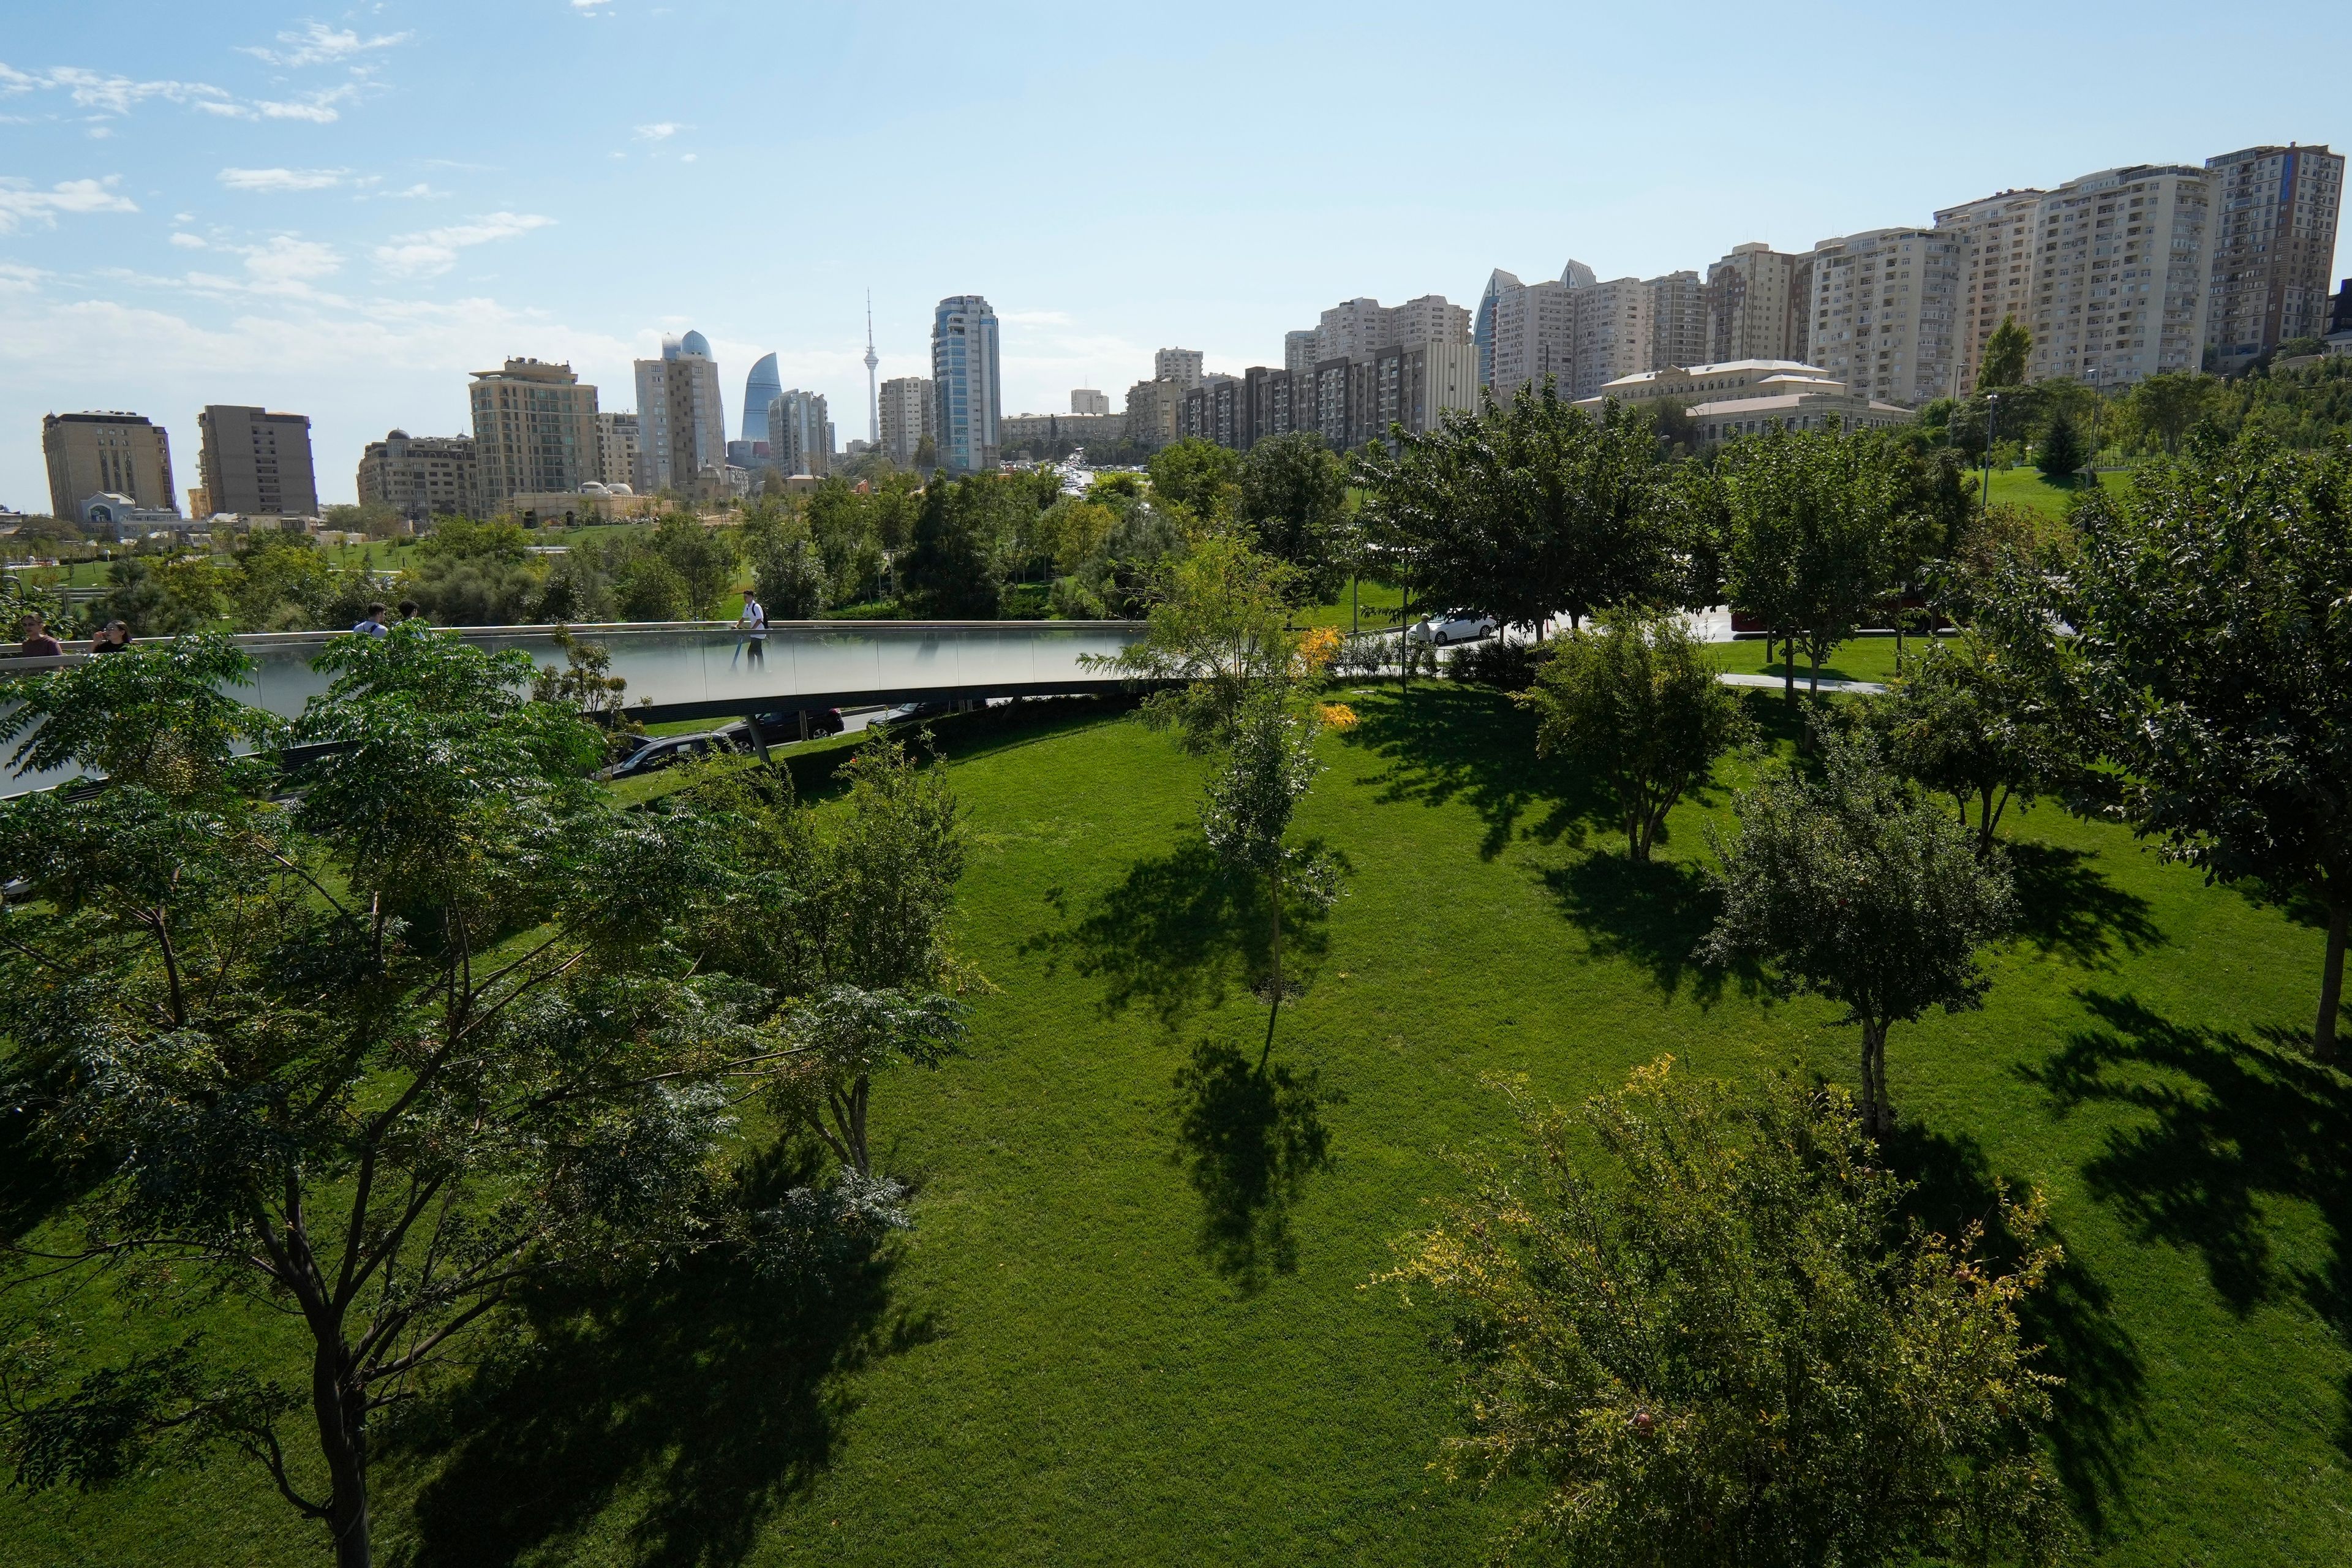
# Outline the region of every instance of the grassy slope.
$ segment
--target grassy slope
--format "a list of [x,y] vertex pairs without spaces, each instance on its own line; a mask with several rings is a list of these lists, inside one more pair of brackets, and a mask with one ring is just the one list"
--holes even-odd
[[[1993,502],[2031,507],[2055,516],[2064,516],[2077,492],[2077,487],[2053,485],[2031,467],[1993,471],[1988,499]],[[2129,483],[2129,474],[2119,470],[2102,470],[2097,478],[2105,488],[2120,488]]]
[[[739,1292],[682,1290],[566,1343],[551,1394],[499,1405],[480,1442],[386,1465],[385,1555],[430,1562],[1420,1563],[1465,1561],[1495,1520],[1490,1506],[1444,1493],[1423,1468],[1454,1415],[1422,1319],[1364,1283],[1449,1173],[1439,1148],[1495,1132],[1503,1119],[1480,1074],[1525,1071],[1549,1095],[1580,1097],[1665,1050],[1708,1072],[1742,1074],[1792,1057],[1848,1079],[1851,1037],[1819,1003],[1769,1005],[1734,983],[1717,990],[1682,961],[1703,921],[1701,806],[1680,812],[1667,867],[1633,873],[1566,780],[1529,761],[1525,718],[1475,689],[1351,697],[1366,723],[1342,741],[1303,821],[1353,861],[1352,892],[1306,942],[1310,991],[1285,1014],[1275,1061],[1318,1079],[1329,1160],[1284,1202],[1258,1156],[1279,1116],[1247,1072],[1180,1106],[1173,1076],[1204,1039],[1255,1051],[1265,1013],[1239,989],[1255,931],[1188,850],[1199,766],[1129,721],[950,746],[977,840],[957,920],[962,949],[1002,989],[980,1003],[971,1058],[881,1088],[877,1117],[891,1166],[921,1178],[920,1224],[887,1283],[835,1309],[816,1342],[864,1364],[830,1379],[792,1358],[789,1320]],[[2037,1324],[2070,1380],[2063,1453],[2108,1523],[2111,1563],[2335,1563],[2352,1552],[2344,1510],[2347,1357],[2336,1287],[2348,1099],[2340,1082],[2268,1052],[2260,1031],[2302,1024],[2318,959],[2316,935],[2097,828],[2042,810],[2021,823],[2031,931],[2000,958],[1989,1009],[1900,1029],[1889,1049],[1908,1167],[1927,1175],[1938,1219],[1982,1210],[1990,1175],[2049,1182],[2074,1267]],[[147,1480],[109,1499],[0,1497],[0,1539],[16,1562],[310,1562],[318,1543],[236,1463],[197,1480]]]

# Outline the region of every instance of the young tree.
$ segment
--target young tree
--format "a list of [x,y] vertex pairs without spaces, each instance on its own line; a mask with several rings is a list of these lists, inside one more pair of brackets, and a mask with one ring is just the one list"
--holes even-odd
[[2025,637],[2054,642],[2045,624],[2020,637],[1986,624],[1972,627],[1954,641],[1932,644],[1894,684],[1889,696],[1867,710],[1894,766],[1926,787],[1953,795],[1964,823],[1973,804],[1977,811],[1976,841],[1979,859],[1992,855],[1996,828],[2012,799],[2027,806],[2041,795],[2062,792],[2083,779],[2079,732],[2055,646],[2035,647]]
[[1802,648],[1811,658],[1812,692],[1818,697],[1820,664],[1857,630],[1884,599],[1894,580],[1891,569],[1905,532],[1905,476],[1899,457],[1885,447],[1838,431],[1781,431],[1733,443],[1721,460],[1725,502],[1731,526],[1727,576],[1733,602],[1757,615],[1791,650],[1784,679],[1785,700],[1794,703],[1793,650]]
[[2036,1243],[2043,1203],[2002,1204],[1999,1219],[2027,1248],[2014,1273],[1987,1258],[1981,1221],[1952,1239],[1901,1225],[1902,1184],[1878,1161],[1844,1094],[1777,1076],[1753,1094],[1688,1078],[1664,1058],[1572,1113],[1511,1093],[1524,1140],[1510,1154],[1469,1162],[1469,1193],[1444,1205],[1434,1226],[1401,1240],[1391,1282],[1446,1310],[1441,1342],[1459,1366],[1472,1429],[1447,1444],[1446,1473],[1486,1484],[1517,1473],[1538,1490],[1500,1543],[1499,1558],[1673,1568],[1903,1567],[1918,1562],[2053,1563],[2069,1553],[2072,1525],[2042,1443],[2057,1379],[2037,1370],[2018,1314],[2061,1256],[2055,1244]]
[[1153,496],[1166,508],[1198,528],[1217,528],[1231,521],[1241,498],[1241,454],[1200,437],[1188,437],[1164,447],[1151,456],[1148,467]]
[[1717,679],[1717,669],[1679,616],[1633,610],[1603,612],[1592,632],[1561,640],[1538,668],[1533,687],[1519,699],[1538,710],[1538,753],[1565,752],[1604,783],[1617,804],[1630,858],[1645,863],[1673,806],[1710,776],[1717,757],[1743,739],[1748,727],[1735,696]]
[[1866,1130],[1881,1139],[1892,1131],[1893,1113],[1885,1079],[1885,1049],[1888,1029],[1939,1005],[1949,1013],[1977,1007],[1990,982],[1979,965],[1978,952],[2012,924],[2015,898],[2005,866],[1978,860],[1967,830],[1885,769],[1869,737],[1821,733],[1823,771],[1816,783],[1791,768],[1773,773],[1734,800],[1741,829],[1734,839],[1710,835],[1721,865],[1722,913],[1699,952],[1713,963],[1756,956],[1769,963],[1781,990],[1814,992],[1842,1005],[1861,1032],[1861,1103]]
[[2032,342],[2032,333],[2011,315],[2006,315],[1987,342],[1976,380],[1977,388],[1988,391],[2019,387],[2025,384],[2027,366]]
[[1252,528],[1258,549],[1290,566],[1295,574],[1291,588],[1298,604],[1328,604],[1339,596],[1356,557],[1342,463],[1320,437],[1309,432],[1296,432],[1258,441],[1241,461],[1238,516]]
[[2216,384],[2212,378],[2189,371],[2173,371],[2148,376],[2133,386],[2123,403],[2126,415],[2143,435],[2154,437],[2167,455],[2177,454],[2181,441],[2206,410]]
[[2126,810],[2137,827],[2218,881],[2256,880],[2281,890],[2305,889],[2326,913],[2327,935],[2313,1047],[2324,1058],[2335,1056],[2348,920],[2352,921],[2352,730],[2342,709],[2352,670],[2352,457],[2283,453],[2252,437],[2231,447],[2199,440],[2184,460],[2145,463],[2127,491],[2094,490],[2074,514],[2084,542],[2072,585],[2079,646],[2103,719],[2105,747],[2126,772]]
[[707,620],[718,615],[721,600],[734,588],[738,565],[732,531],[706,527],[698,518],[673,510],[657,520],[650,542],[653,550],[677,575],[689,619]]
[[[32,795],[0,808],[0,863],[54,912],[38,925],[9,917],[0,1017],[41,1142],[85,1178],[63,1212],[16,1251],[14,1288],[53,1321],[100,1270],[136,1270],[158,1327],[226,1300],[284,1316],[303,1346],[286,1364],[272,1360],[277,1336],[164,1336],[79,1376],[71,1327],[19,1347],[0,1431],[26,1484],[102,1483],[165,1453],[227,1443],[257,1458],[291,1506],[326,1526],[341,1564],[370,1562],[370,1419],[478,1334],[497,1332],[516,1293],[537,1281],[612,1279],[752,1231],[724,1195],[725,1083],[755,1088],[789,1052],[758,1030],[761,992],[699,966],[670,941],[698,901],[730,880],[715,837],[690,816],[611,813],[585,780],[601,749],[577,715],[524,700],[528,658],[489,655],[404,622],[386,637],[341,638],[322,661],[331,682],[297,732],[334,742],[293,812],[230,790],[172,795],[128,775],[104,792]],[[75,755],[99,764],[116,729],[110,667],[145,650],[98,661],[50,689],[43,730],[99,738]],[[178,719],[181,754],[219,755],[217,706],[190,690]],[[284,1428],[307,1411],[315,1464],[294,1461]]]
[[2036,466],[2044,478],[2055,481],[2071,481],[2091,458],[2069,412],[2061,407],[2052,416],[2036,452]]
[[1293,571],[1228,534],[1206,538],[1188,554],[1166,558],[1154,578],[1145,634],[1104,667],[1157,687],[1146,699],[1142,715],[1154,728],[1177,728],[1188,749],[1201,754],[1229,744],[1238,715],[1252,692],[1263,682],[1286,679],[1300,642],[1287,624]]
[[822,615],[828,603],[830,580],[825,563],[804,525],[790,519],[756,529],[747,528],[756,594],[772,620],[812,620]]
[[945,619],[995,619],[1003,584],[996,554],[997,531],[988,491],[996,476],[972,475],[957,481],[938,476],[923,491],[921,507],[913,525],[910,547],[900,562],[898,574],[901,594],[920,615]]
[[1204,837],[1218,858],[1232,868],[1265,879],[1271,911],[1269,1000],[1276,1015],[1286,990],[1283,971],[1282,917],[1285,898],[1295,898],[1317,909],[1328,908],[1339,893],[1337,868],[1329,856],[1290,845],[1287,837],[1297,808],[1323,770],[1315,751],[1324,719],[1318,709],[1294,701],[1286,680],[1262,680],[1253,684],[1234,719],[1221,772],[1209,782],[1201,817]]

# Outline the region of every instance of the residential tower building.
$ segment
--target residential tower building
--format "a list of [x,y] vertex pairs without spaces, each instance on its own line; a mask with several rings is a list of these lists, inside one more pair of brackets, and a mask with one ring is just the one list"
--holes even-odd
[[319,512],[308,416],[271,412],[246,405],[208,405],[200,412],[200,481],[215,513],[309,518]]
[[357,468],[357,495],[361,505],[388,505],[412,524],[425,526],[439,516],[478,516],[476,442],[468,436],[415,437],[395,427],[383,440],[367,444]]
[[1710,360],[1706,287],[1696,270],[1683,270],[1646,280],[1651,338],[1648,357],[1648,366],[1689,365]]
[[1565,394],[1579,400],[1595,396],[1609,381],[1651,367],[1651,354],[1654,340],[1652,313],[1654,294],[1645,282],[1627,277],[1570,290],[1574,310],[1571,344],[1572,384]]
[[1070,395],[1070,413],[1078,416],[1108,416],[1111,412],[1108,395],[1098,389],[1072,389]]
[[603,473],[596,387],[580,383],[569,363],[547,363],[530,358],[508,359],[500,370],[474,373],[469,393],[477,463],[477,503],[486,515],[506,511],[510,498],[520,493],[572,492]]
[[50,489],[51,515],[61,520],[75,519],[81,502],[95,495],[112,494],[129,498],[140,510],[178,514],[167,431],[141,415],[115,410],[45,415],[42,426],[42,445]]
[[1706,360],[1717,363],[1747,359],[1802,361],[1805,356],[1812,255],[1774,252],[1764,241],[1741,244],[1708,268],[1706,282]]
[[2039,208],[2030,375],[2075,378],[2100,388],[2124,386],[2162,371],[2197,371],[2206,345],[2213,238],[2212,176],[2189,165],[2132,165],[2082,176],[2044,194]]
[[726,463],[726,425],[718,368],[703,334],[690,330],[681,337],[665,337],[659,358],[634,362],[640,433],[636,489],[648,493],[667,490],[698,499],[723,486]]
[[1127,394],[1125,434],[1128,440],[1152,450],[1179,440],[1182,407],[1187,393],[1181,383],[1172,378],[1156,378],[1133,384]]
[[1491,296],[1480,308],[1486,321],[1487,342],[1474,345],[1483,370],[1483,381],[1499,403],[1515,398],[1520,387],[1533,383],[1539,390],[1548,378],[1559,395],[1570,395],[1574,384],[1575,289],[1553,279],[1525,286],[1498,269],[1490,284]]
[[641,446],[639,418],[635,412],[599,412],[595,416],[597,441],[597,480],[608,487],[622,486],[634,489]]
[[1956,328],[1955,379],[1948,391],[1958,396],[1973,391],[1986,347],[2004,319],[2012,318],[2029,329],[2033,321],[2032,291],[2041,250],[2040,216],[2046,193],[2036,188],[2007,191],[1935,213],[1935,229],[1957,236],[1964,244]]
[[1189,391],[1202,384],[1204,356],[1203,351],[1177,348],[1162,348],[1154,353],[1154,380],[1174,380],[1181,390]]
[[942,299],[935,312],[932,349],[936,442],[941,464],[955,473],[993,470],[998,466],[1002,402],[997,317],[983,296],[965,295]]
[[933,384],[927,377],[900,377],[880,383],[877,415],[882,449],[896,467],[911,468],[923,439],[935,437]]
[[766,448],[769,461],[784,476],[823,477],[830,473],[831,431],[825,400],[822,395],[793,388],[770,401],[767,410]]
[[2210,293],[2205,341],[2218,371],[2235,372],[2288,340],[2322,338],[2328,331],[2330,275],[2337,236],[2346,161],[2326,145],[2250,148],[2207,160],[2213,209]]
[[1914,408],[1948,393],[1951,384],[1964,240],[1954,233],[1916,228],[1886,228],[1825,240],[1816,247],[1810,332],[1812,361],[1857,396]]

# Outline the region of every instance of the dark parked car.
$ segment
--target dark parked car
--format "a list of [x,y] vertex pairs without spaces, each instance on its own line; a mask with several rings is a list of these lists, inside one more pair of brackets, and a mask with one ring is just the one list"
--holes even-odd
[[707,731],[675,736],[658,737],[608,771],[606,777],[616,779],[637,776],[682,763],[731,753],[737,749],[730,738],[721,732]]
[[[801,722],[805,715],[808,737],[812,739],[842,733],[845,723],[838,709],[782,709],[761,710],[750,716],[756,722],[765,742],[772,746],[796,742],[802,738]],[[730,737],[740,749],[752,745],[749,721],[739,721],[721,727],[719,732]]]

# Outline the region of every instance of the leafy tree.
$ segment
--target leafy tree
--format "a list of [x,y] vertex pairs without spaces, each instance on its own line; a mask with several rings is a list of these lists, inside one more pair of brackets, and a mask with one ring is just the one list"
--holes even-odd
[[1359,476],[1368,491],[1364,515],[1369,537],[1402,561],[1423,603],[1490,614],[1507,625],[1534,628],[1557,613],[1579,619],[1606,605],[1654,599],[1670,582],[1667,542],[1652,512],[1656,445],[1647,421],[1612,402],[1599,420],[1559,398],[1548,381],[1540,392],[1525,385],[1510,404],[1472,416],[1454,411],[1426,435],[1406,437],[1394,457],[1381,451],[1359,460]]
[[688,587],[678,571],[664,555],[653,550],[640,547],[618,551],[613,587],[616,607],[623,619],[635,622],[668,622],[689,618]]
[[[619,735],[643,733],[642,721],[632,715],[625,696],[627,680],[611,673],[611,652],[604,644],[576,638],[568,626],[558,625],[550,638],[565,657],[565,668],[541,667],[533,675],[532,695],[535,701],[566,707],[604,728],[615,745]],[[650,698],[640,700],[650,706]]]
[[1844,1094],[1777,1076],[1751,1094],[1686,1077],[1664,1058],[1574,1113],[1538,1104],[1522,1088],[1510,1092],[1524,1142],[1505,1155],[1468,1161],[1469,1192],[1446,1203],[1435,1226],[1402,1240],[1391,1281],[1447,1310],[1440,1342],[1459,1367],[1472,1429],[1447,1445],[1446,1473],[1486,1485],[1512,1473],[1530,1477],[1538,1493],[1501,1542],[1500,1558],[1682,1568],[1895,1568],[1924,1562],[2052,1563],[2067,1555],[2074,1531],[2042,1444],[2057,1379],[2037,1370],[2018,1314],[2061,1257],[2054,1243],[2037,1243],[2043,1201],[2000,1205],[2000,1221],[2026,1245],[2021,1264],[2007,1274],[1987,1257],[1981,1221],[1953,1238],[1901,1226],[1904,1185],[1877,1158]]
[[2071,416],[2061,408],[2053,416],[2043,434],[2036,454],[2036,466],[2044,477],[2054,481],[2074,479],[2090,457]]
[[1533,687],[1519,699],[1537,710],[1538,754],[1567,753],[1604,784],[1616,802],[1631,859],[1645,863],[1673,806],[1709,777],[1717,758],[1745,737],[1748,727],[1736,699],[1717,679],[1717,669],[1680,617],[1633,609],[1603,612],[1592,632],[1563,639],[1538,667]]
[[2006,315],[1988,340],[1975,384],[1982,391],[1999,390],[2024,386],[2032,341],[2031,332],[2011,315]]
[[924,489],[921,509],[915,521],[910,547],[898,568],[901,593],[919,614],[943,619],[995,619],[1003,582],[995,551],[998,520],[990,500],[994,476],[974,475],[955,481],[938,477]]
[[1780,431],[1732,443],[1720,460],[1725,501],[1730,522],[1728,588],[1734,602],[1763,619],[1768,632],[1790,646],[1783,692],[1794,703],[1794,649],[1802,648],[1811,658],[1812,690],[1818,696],[1820,663],[1861,626],[1893,585],[1892,565],[1904,531],[1905,477],[1899,459],[1888,447],[1836,431]]
[[358,532],[376,540],[397,537],[401,534],[404,520],[397,509],[385,502],[331,505],[321,510],[320,521],[328,528],[349,532]]
[[2352,675],[2352,458],[2284,453],[2255,437],[2231,445],[2194,440],[2188,458],[2144,463],[2127,491],[2094,491],[2074,513],[2084,543],[2073,586],[2074,625],[2101,714],[2106,752],[2126,770],[2126,810],[2138,827],[2216,880],[2306,891],[2326,913],[2327,936],[2314,1044],[2322,1058],[2334,1056],[2348,920],[2352,915],[2352,731],[2343,703]]
[[119,784],[135,784],[174,801],[218,795],[230,788],[239,770],[236,746],[273,742],[284,727],[273,715],[236,700],[232,690],[251,684],[253,662],[226,636],[184,634],[164,646],[142,645],[76,667],[18,679],[9,686],[10,707],[0,717],[0,744],[17,741],[9,763],[18,773],[47,771],[78,763]]
[[676,574],[688,619],[712,619],[719,611],[721,602],[735,587],[738,563],[731,531],[706,527],[693,516],[674,510],[658,519],[651,533],[650,547]]
[[1981,859],[1992,854],[1996,828],[2012,799],[2028,806],[2040,795],[2058,793],[2081,783],[2080,735],[2053,636],[2046,622],[2026,627],[1972,626],[1952,641],[1933,642],[1894,684],[1889,697],[1867,710],[1893,765],[1925,786],[1954,795],[1965,821],[1972,804],[1977,813],[1977,852]]
[[217,628],[231,611],[226,575],[206,557],[193,555],[160,560],[138,557],[113,562],[109,568],[109,590],[93,618],[99,625],[120,617],[139,636],[163,637]]
[[1145,721],[1158,728],[1176,728],[1195,753],[1220,750],[1232,742],[1239,718],[1254,689],[1266,681],[1286,679],[1299,648],[1299,636],[1287,626],[1292,570],[1228,534],[1206,538],[1188,555],[1168,558],[1155,576],[1144,634],[1105,667],[1154,686],[1142,709]]
[[532,569],[524,531],[509,518],[485,523],[461,518],[446,519],[419,544],[417,570],[401,584],[432,619],[446,626],[519,625],[530,619],[538,605],[540,574]]
[[[370,1424],[475,1336],[502,1332],[517,1293],[539,1283],[608,1281],[718,1244],[750,1246],[773,1228],[730,1205],[723,1085],[754,1091],[791,1048],[758,1029],[766,993],[707,967],[677,942],[698,904],[731,879],[719,838],[689,813],[612,813],[585,780],[601,750],[576,714],[524,700],[529,658],[484,653],[404,622],[383,638],[339,638],[323,662],[331,684],[297,730],[335,742],[295,811],[226,791],[173,796],[134,778],[78,797],[46,792],[0,806],[0,863],[53,911],[37,926],[11,918],[0,1012],[17,1096],[53,1158],[78,1162],[76,1197],[19,1255],[36,1320],[60,1325],[12,1351],[11,1402],[0,1431],[25,1484],[97,1483],[226,1442],[258,1459],[290,1506],[325,1525],[340,1563],[370,1562]],[[81,1374],[69,1313],[94,1270],[129,1266],[145,1279],[142,1321],[159,1330],[228,1299],[278,1316],[302,1345],[289,1355],[278,1336],[168,1336]],[[117,753],[116,666],[144,652],[98,660],[51,689],[47,720],[92,765]],[[181,753],[217,755],[219,732],[257,726],[174,677]]]
[[2217,384],[2212,378],[2191,372],[2160,372],[2136,384],[2124,398],[2124,411],[2130,423],[2146,437],[2153,437],[2167,455],[2177,454],[2181,441],[2207,408]]
[[1152,492],[1164,509],[1174,510],[1180,519],[1202,527],[1218,527],[1232,520],[1241,499],[1240,454],[1200,437],[1189,437],[1162,447],[1152,455],[1148,465]]
[[1282,948],[1282,914],[1286,896],[1317,908],[1328,908],[1339,894],[1337,861],[1318,847],[1292,846],[1287,837],[1297,808],[1323,770],[1315,745],[1324,720],[1321,710],[1295,704],[1284,680],[1259,680],[1250,688],[1234,718],[1221,771],[1208,784],[1201,817],[1204,837],[1216,858],[1234,870],[1265,879],[1271,912],[1269,1000],[1276,1012],[1286,994]]
[[1258,441],[1241,460],[1239,515],[1254,531],[1258,549],[1290,566],[1296,574],[1291,588],[1300,605],[1324,604],[1338,598],[1356,557],[1342,464],[1319,435],[1296,432]]
[[1721,866],[1722,911],[1700,952],[1718,964],[1751,957],[1768,961],[1781,990],[1814,992],[1842,1005],[1862,1033],[1861,1100],[1864,1127],[1875,1137],[1891,1132],[1893,1113],[1885,1079],[1885,1047],[1889,1028],[1938,1005],[1949,1013],[1979,1006],[1990,981],[1978,963],[1978,951],[2011,926],[2015,900],[2006,867],[1977,859],[1968,830],[1885,769],[1870,737],[1825,731],[1820,737],[1823,771],[1818,782],[1790,769],[1775,772],[1735,798],[1741,831],[1731,840],[1711,835]]
[[324,613],[336,595],[334,574],[308,535],[291,531],[249,531],[236,552],[227,585],[233,601],[235,620],[240,629],[255,631],[308,630],[324,625]]
[[770,618],[779,620],[813,620],[822,615],[828,603],[829,576],[823,558],[806,529],[795,521],[753,534],[750,542],[755,590]]

